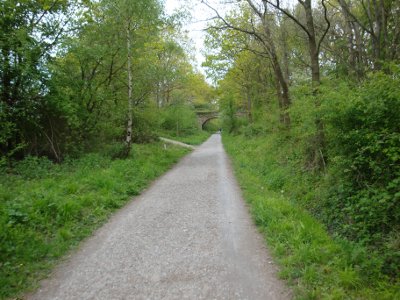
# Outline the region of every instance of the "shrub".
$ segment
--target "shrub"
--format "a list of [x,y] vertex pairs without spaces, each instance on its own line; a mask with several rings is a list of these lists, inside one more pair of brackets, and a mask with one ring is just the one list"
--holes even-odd
[[397,234],[400,230],[400,189],[400,79],[381,73],[371,75],[361,87],[357,89],[343,87],[336,91],[331,91],[327,109],[327,119],[329,126],[329,138],[331,163],[329,180],[326,182],[328,195],[321,204],[324,218],[331,229],[347,237],[384,250],[387,256],[383,269],[388,274],[394,274],[400,272],[400,249],[391,249],[387,248],[384,241]]
[[175,132],[177,136],[183,135],[187,135],[195,132],[198,127],[196,114],[191,108],[186,105],[178,103],[176,103],[166,108],[162,115],[162,119],[161,126],[163,129]]

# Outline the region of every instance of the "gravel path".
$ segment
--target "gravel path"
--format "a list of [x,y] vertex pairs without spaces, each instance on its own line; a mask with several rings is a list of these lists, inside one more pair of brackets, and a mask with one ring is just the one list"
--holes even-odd
[[159,137],[160,140],[165,142],[168,143],[176,145],[187,148],[192,149],[196,149],[196,147],[195,146],[186,144],[178,141],[172,140],[167,138]]
[[276,270],[266,249],[262,238],[258,233],[251,220],[242,199],[228,160],[221,143],[220,135],[215,134],[162,177],[140,196],[136,198],[112,217],[110,221],[100,229],[90,238],[64,263],[58,267],[49,279],[44,281],[36,294],[26,297],[30,299],[183,299],[290,299],[291,292],[276,277]]

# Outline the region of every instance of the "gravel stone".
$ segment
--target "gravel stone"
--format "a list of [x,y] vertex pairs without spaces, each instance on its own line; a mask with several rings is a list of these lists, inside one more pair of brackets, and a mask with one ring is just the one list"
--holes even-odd
[[220,135],[215,133],[211,138],[182,160],[172,169],[152,184],[149,188],[119,211],[104,226],[98,230],[61,264],[56,269],[50,277],[44,281],[35,294],[27,295],[27,299],[45,300],[92,299],[291,299],[291,291],[276,277],[277,270],[265,246],[264,241],[252,222],[231,168],[229,160],[223,148]]

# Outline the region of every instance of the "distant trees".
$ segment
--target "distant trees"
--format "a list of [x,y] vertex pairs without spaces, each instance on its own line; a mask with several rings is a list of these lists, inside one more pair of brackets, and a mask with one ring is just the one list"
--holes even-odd
[[218,11],[206,2],[205,4],[216,13],[218,21],[210,26],[210,33],[220,30],[228,30],[238,32],[239,36],[247,35],[247,38],[240,38],[236,39],[231,37],[232,46],[235,47],[235,42],[237,48],[253,52],[269,60],[275,76],[275,83],[276,93],[280,109],[281,119],[281,123],[286,127],[290,127],[290,119],[288,111],[291,101],[288,86],[288,82],[286,81],[281,61],[278,53],[275,39],[273,37],[272,30],[275,26],[272,18],[268,15],[269,11],[268,7],[265,2],[261,7],[252,1],[247,1],[249,8],[243,5],[241,6],[241,11],[237,14],[233,14],[227,17],[221,16]]

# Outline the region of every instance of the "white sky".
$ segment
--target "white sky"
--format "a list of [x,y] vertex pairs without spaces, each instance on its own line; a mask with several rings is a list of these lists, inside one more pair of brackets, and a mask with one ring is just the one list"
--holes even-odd
[[[172,14],[175,10],[183,7],[187,9],[192,16],[191,20],[188,24],[184,25],[183,29],[188,31],[188,35],[193,42],[194,43],[196,64],[197,68],[204,73],[201,67],[201,63],[204,62],[205,58],[201,52],[204,47],[204,40],[205,34],[203,30],[205,29],[207,24],[207,20],[215,16],[215,14],[208,7],[201,3],[201,0],[165,0],[165,6],[167,14]],[[218,8],[217,4],[218,0],[208,0],[209,3]],[[223,11],[219,12],[223,15]]]
[[[204,62],[205,58],[202,53],[205,35],[204,29],[206,28],[207,22],[209,19],[216,16],[214,12],[199,0],[165,0],[165,5],[166,13],[170,15],[177,9],[184,8],[191,13],[192,17],[188,24],[184,25],[183,29],[188,31],[188,34],[194,44],[195,52],[196,67],[203,73],[205,73],[200,64]],[[218,10],[219,14],[223,16],[236,5],[237,5],[239,1],[232,1],[228,4],[231,1],[212,0],[206,0],[213,7]],[[298,1],[294,0],[281,0],[281,4],[283,7],[292,6]],[[254,0],[259,5],[261,5],[262,1]],[[312,0],[314,4],[318,0]]]

